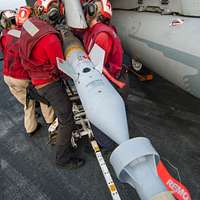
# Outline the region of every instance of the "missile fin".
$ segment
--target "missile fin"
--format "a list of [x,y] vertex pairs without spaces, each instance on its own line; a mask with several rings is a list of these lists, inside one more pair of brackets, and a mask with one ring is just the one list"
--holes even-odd
[[57,57],[56,59],[58,68],[63,72],[69,76],[74,80],[77,80],[78,79],[78,75],[74,70],[72,66],[68,61],[61,59]]
[[103,69],[105,54],[104,48],[103,50],[98,44],[97,46],[96,42],[90,52],[89,56],[91,60],[95,66],[95,70],[96,68],[101,74],[103,70]]

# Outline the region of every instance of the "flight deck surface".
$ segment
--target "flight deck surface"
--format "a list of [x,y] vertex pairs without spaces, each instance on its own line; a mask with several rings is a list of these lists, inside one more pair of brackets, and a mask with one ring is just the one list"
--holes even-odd
[[[35,136],[31,138],[26,135],[23,125],[23,108],[13,97],[4,83],[1,75],[0,82],[0,91],[1,95],[0,102],[0,200],[77,200],[112,200],[94,154],[89,148],[89,144],[85,138],[81,143],[81,151],[83,156],[86,160],[85,166],[76,170],[69,170],[56,168],[54,161],[54,147],[47,145],[48,135],[47,128],[42,118],[39,119],[43,126],[41,130]],[[173,165],[179,169],[180,176],[182,181],[190,191],[193,200],[200,200],[200,100],[193,97],[160,77],[156,76],[154,80],[150,82],[139,82],[130,74],[131,84],[128,99],[128,118],[131,137],[140,136],[144,136],[149,138],[163,160],[169,160]],[[110,170],[115,181],[122,200],[140,200],[135,191],[127,184],[119,183],[106,156],[105,156]],[[172,169],[170,167],[170,173],[175,174]]]

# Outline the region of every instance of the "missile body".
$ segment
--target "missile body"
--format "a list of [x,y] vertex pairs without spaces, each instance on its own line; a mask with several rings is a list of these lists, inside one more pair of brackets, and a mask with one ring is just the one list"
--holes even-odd
[[[62,61],[58,62],[59,68],[73,79],[78,93],[87,116],[90,121],[98,128],[118,144],[119,144],[129,139],[126,113],[124,103],[121,97],[108,80],[104,76],[104,75],[97,70],[84,51],[81,44],[75,37],[68,35],[68,41],[66,45],[64,43],[65,55],[66,61]],[[69,43],[69,38],[71,37],[71,41]]]
[[[97,68],[98,63],[93,58],[93,64],[86,54],[81,44],[73,35],[70,31],[66,31],[63,35],[63,44],[65,57],[65,61],[57,59],[59,69],[61,70],[72,78],[74,82],[87,117],[94,125],[119,145],[114,151],[111,156],[111,162],[119,179],[123,182],[128,183],[137,190],[141,200],[175,200],[171,194],[167,190],[157,174],[156,167],[156,163],[159,159],[158,153],[155,150],[150,142],[147,138],[139,138],[129,139],[128,128],[124,102],[120,96],[111,84]],[[65,0],[65,7],[72,5],[69,3],[76,0]],[[73,24],[73,18],[68,16],[67,24]]]
[[[200,38],[200,22],[198,18],[167,15],[161,15],[157,13],[153,13],[130,11],[123,11],[115,10],[113,15],[112,22],[116,26],[125,50],[129,53],[129,55],[150,69],[174,84],[198,98],[200,98],[200,44],[199,46]],[[172,26],[172,22],[177,20],[178,17],[184,23],[174,23]]]
[[104,76],[104,75],[97,70],[84,51],[79,41],[74,36],[69,34],[67,38],[64,41],[65,57],[67,61],[57,60],[59,69],[61,70],[72,78],[74,82],[81,101],[88,118],[93,124],[119,145],[114,151],[111,156],[111,162],[119,179],[123,182],[128,183],[136,189],[142,200],[174,200],[173,196],[168,192],[158,175],[156,169],[156,160],[159,160],[159,156],[147,138],[141,138],[129,139],[127,120],[124,103],[121,97],[110,83]]

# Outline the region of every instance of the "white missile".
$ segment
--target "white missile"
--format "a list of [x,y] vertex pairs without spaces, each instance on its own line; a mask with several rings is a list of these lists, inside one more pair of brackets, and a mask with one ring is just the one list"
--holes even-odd
[[[110,83],[104,76],[102,73],[103,69],[103,60],[102,58],[104,53],[98,46],[93,47],[94,51],[90,52],[90,60],[86,53],[85,53],[81,43],[69,32],[65,32],[63,35],[63,41],[65,60],[56,59],[60,70],[61,70],[72,78],[74,82],[88,119],[98,128],[119,145],[112,154],[110,160],[120,181],[128,183],[136,189],[141,199],[142,200],[175,200],[171,194],[167,190],[157,174],[156,163],[159,159],[159,156],[155,149],[147,138],[139,138],[129,139],[127,120],[124,103],[121,97]],[[65,0],[65,5],[70,11],[69,7],[74,0]],[[67,19],[68,25],[73,24],[73,18]]]
[[[90,121],[98,128],[118,144],[120,144],[125,141],[129,139],[127,120],[124,102],[121,97],[111,84],[105,77],[102,73],[102,65],[101,61],[99,65],[97,63],[98,59],[96,59],[96,66],[92,63],[88,56],[84,51],[82,47],[81,43],[74,38],[74,43],[65,47],[65,61],[63,60],[57,59],[59,69],[65,73],[72,78],[75,84],[78,93],[87,116]],[[104,52],[99,51],[100,55]],[[92,58],[94,55],[91,54]]]
[[[80,43],[72,34],[68,33],[66,38],[64,38],[65,60],[57,59],[59,69],[61,70],[72,78],[74,82],[87,117],[93,124],[119,145],[111,155],[111,162],[119,179],[123,182],[129,183],[131,185],[136,189],[139,195],[142,200],[174,200],[173,196],[168,192],[158,175],[156,169],[156,163],[159,159],[159,155],[153,147],[147,138],[141,138],[129,139],[127,121],[124,103],[120,96],[108,80],[104,76],[102,73],[102,67],[98,67],[102,64],[98,64],[98,56],[101,58],[102,51],[97,48],[96,55],[96,59],[93,58],[93,63],[84,51]],[[93,51],[90,56],[94,57]]]

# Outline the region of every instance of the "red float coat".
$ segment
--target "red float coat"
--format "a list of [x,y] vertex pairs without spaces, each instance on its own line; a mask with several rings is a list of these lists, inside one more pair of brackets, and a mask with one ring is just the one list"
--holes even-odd
[[122,68],[123,55],[123,51],[122,49],[120,40],[116,33],[116,32],[113,27],[106,25],[102,23],[98,23],[96,24],[90,28],[88,28],[84,34],[83,40],[84,46],[88,54],[89,54],[95,43],[101,47],[105,52],[104,66],[106,67],[112,76],[116,78],[117,76],[120,72]]
[[31,78],[33,85],[41,85],[49,83],[59,79],[60,74],[56,63],[56,57],[63,59],[63,55],[61,43],[58,37],[58,32],[51,26],[45,22],[35,17],[32,17],[23,24],[22,33],[20,41],[20,54],[24,68],[28,71],[29,75]]

